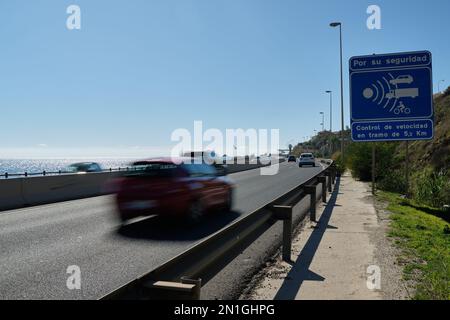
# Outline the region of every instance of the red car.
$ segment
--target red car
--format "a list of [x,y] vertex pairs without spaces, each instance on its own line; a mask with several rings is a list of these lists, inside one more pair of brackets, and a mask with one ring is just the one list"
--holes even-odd
[[188,161],[174,161],[170,159],[157,159],[135,162],[129,172],[119,180],[116,199],[122,221],[142,216],[155,215],[181,217],[185,217],[192,221],[197,221],[204,214],[218,208],[230,211],[232,206],[233,185],[227,177],[219,173],[214,166],[203,164],[192,164]]

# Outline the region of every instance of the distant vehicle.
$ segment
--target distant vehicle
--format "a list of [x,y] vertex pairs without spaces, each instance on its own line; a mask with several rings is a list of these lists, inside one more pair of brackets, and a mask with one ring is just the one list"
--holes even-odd
[[291,156],[288,157],[288,162],[296,162],[297,161],[296,157],[291,155]]
[[122,221],[142,216],[157,215],[169,217],[184,218],[191,222],[197,222],[205,214],[213,210],[222,208],[227,211],[231,210],[233,198],[233,184],[229,179],[218,172],[215,167],[207,164],[191,164],[189,160],[185,163],[180,159],[157,159],[135,162],[131,170],[118,181],[118,190],[116,199]]
[[397,98],[395,99],[404,98],[415,98],[419,96],[419,89],[417,88],[409,88],[405,89],[400,89],[392,90],[388,93],[387,93],[385,97],[388,99]]
[[213,151],[192,151],[190,152],[185,152],[182,156],[183,158],[187,158],[196,159],[201,162],[207,163],[208,164],[212,164],[218,161],[217,156],[215,152]]
[[310,165],[314,167],[316,166],[315,161],[314,155],[311,153],[303,153],[300,155],[299,162],[299,167],[301,167],[305,165]]
[[395,79],[390,80],[390,83],[394,85],[403,84],[411,84],[414,80],[412,76],[408,75],[402,75],[400,76],[399,76]]
[[101,172],[102,170],[99,164],[94,162],[83,162],[81,163],[75,163],[68,166],[68,170],[69,172],[80,173],[84,173]]

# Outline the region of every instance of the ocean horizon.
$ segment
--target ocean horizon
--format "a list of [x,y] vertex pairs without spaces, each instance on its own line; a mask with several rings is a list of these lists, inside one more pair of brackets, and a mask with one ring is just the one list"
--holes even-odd
[[0,175],[4,175],[6,173],[11,174],[36,173],[42,173],[43,171],[50,172],[58,172],[59,170],[64,171],[70,164],[81,162],[96,162],[105,170],[129,166],[133,162],[140,159],[136,158],[65,158],[53,159],[49,158],[37,159],[23,159],[0,159]]

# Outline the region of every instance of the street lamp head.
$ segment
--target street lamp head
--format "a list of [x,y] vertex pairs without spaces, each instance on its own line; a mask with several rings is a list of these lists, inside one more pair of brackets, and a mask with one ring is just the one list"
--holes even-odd
[[332,93],[332,91],[328,90],[327,89],[326,93]]
[[330,27],[336,27],[341,26],[341,22],[332,22],[334,23],[330,23]]

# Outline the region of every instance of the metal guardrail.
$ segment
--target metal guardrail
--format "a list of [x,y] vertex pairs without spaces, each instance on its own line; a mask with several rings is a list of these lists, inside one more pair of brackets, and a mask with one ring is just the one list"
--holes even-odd
[[[44,176],[51,176],[60,175],[73,174],[77,174],[77,172],[71,171],[65,171],[61,170],[55,171],[47,171],[45,170],[41,172],[35,172],[31,173],[27,172],[21,173],[9,173],[7,172],[0,174],[0,178],[4,178],[6,179],[16,177],[23,177]],[[130,171],[130,167],[117,167],[119,168],[114,168],[104,169],[100,171],[94,172],[86,172],[88,173],[92,173],[113,172],[125,172]]]
[[326,168],[308,181],[301,184],[237,221],[210,236],[182,253],[156,268],[147,272],[119,288],[102,297],[101,300],[135,299],[200,299],[200,291],[204,281],[220,271],[220,267],[230,262],[230,253],[235,249],[251,243],[251,239],[258,237],[278,221],[283,221],[283,241],[282,248],[283,258],[286,262],[291,260],[292,225],[293,217],[293,207],[304,198],[309,195],[310,199],[310,219],[315,222],[316,216],[316,188],[318,184],[322,184],[322,201],[326,202],[327,192],[332,192],[332,186],[335,182],[336,172],[333,162],[329,161]]
[[[44,171],[37,172],[11,173],[5,172],[0,174],[0,179],[3,178],[5,179],[17,177],[22,177],[47,176],[63,175],[72,174],[77,174],[77,172],[60,170],[56,171],[50,171],[42,170]],[[94,173],[119,172],[123,172],[134,171],[129,165],[124,167],[119,167],[115,168],[103,169],[101,171],[91,172],[85,172],[88,173]],[[237,159],[237,158],[233,160],[233,164],[251,164],[250,160],[246,160],[246,162],[242,159]],[[261,164],[258,160],[255,164]],[[216,164],[219,166],[222,166],[222,164]],[[278,161],[282,160],[281,157]],[[240,161],[244,161],[243,163]]]

